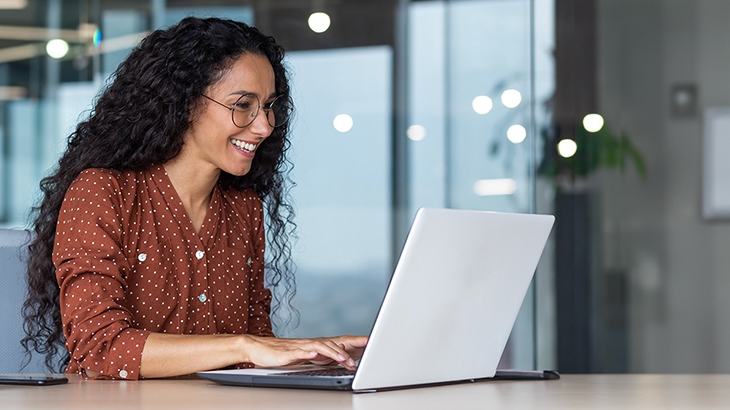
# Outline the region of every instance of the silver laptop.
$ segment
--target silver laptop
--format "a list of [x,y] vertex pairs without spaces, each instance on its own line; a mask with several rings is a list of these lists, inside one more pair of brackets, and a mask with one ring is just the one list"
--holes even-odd
[[[350,390],[361,392],[467,381],[495,377],[498,364],[554,222],[554,216],[445,209],[422,208],[417,212],[358,367],[352,374],[321,374],[321,370],[327,372],[347,372],[341,368],[294,370],[290,368],[264,368],[199,372],[198,376],[223,384],[248,386],[289,387]],[[553,374],[540,372],[536,378],[553,378]],[[508,378],[521,375],[508,373],[501,376]]]

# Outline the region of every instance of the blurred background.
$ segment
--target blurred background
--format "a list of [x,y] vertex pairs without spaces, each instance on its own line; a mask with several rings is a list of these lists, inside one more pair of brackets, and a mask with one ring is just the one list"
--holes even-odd
[[294,303],[301,313],[300,326],[277,331],[285,336],[368,334],[416,208],[430,206],[556,215],[556,225],[500,365],[509,368],[551,368],[567,373],[602,372],[730,372],[730,169],[725,154],[730,155],[730,4],[725,0],[507,0],[423,1],[387,0],[0,0],[0,226],[27,228],[30,209],[39,197],[38,182],[54,165],[76,123],[87,116],[96,96],[132,47],[151,30],[168,26],[189,15],[226,17],[255,25],[286,47],[296,109],[290,153],[299,238],[294,256],[298,269],[298,291]]

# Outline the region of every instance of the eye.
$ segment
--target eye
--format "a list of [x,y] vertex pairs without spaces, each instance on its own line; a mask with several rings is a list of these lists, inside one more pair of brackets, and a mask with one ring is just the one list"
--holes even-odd
[[237,111],[249,112],[258,108],[258,101],[256,97],[252,95],[242,95],[236,102],[233,106]]
[[236,109],[241,110],[250,110],[252,105],[250,101],[238,101],[234,106]]

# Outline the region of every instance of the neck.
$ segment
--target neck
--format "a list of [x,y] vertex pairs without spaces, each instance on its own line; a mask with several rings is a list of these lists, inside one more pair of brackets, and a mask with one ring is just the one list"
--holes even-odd
[[220,175],[220,169],[213,167],[203,169],[194,166],[179,155],[179,156],[164,164],[164,168],[174,188],[177,193],[194,225],[196,230],[200,229],[209,205],[213,190],[217,182]]

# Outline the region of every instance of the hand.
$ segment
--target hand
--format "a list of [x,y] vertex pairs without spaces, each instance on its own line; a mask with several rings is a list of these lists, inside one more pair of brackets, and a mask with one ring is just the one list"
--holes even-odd
[[245,361],[260,366],[268,367],[298,364],[310,362],[320,364],[336,362],[348,369],[355,369],[356,365],[354,360],[360,357],[367,341],[367,337],[342,336],[331,338],[303,339],[290,339],[252,336],[248,335],[243,335]]
[[[346,351],[352,359],[357,360],[361,358],[364,349],[368,341],[368,337],[364,336],[355,336],[346,335],[342,336],[330,338],[330,339],[339,345],[342,349]],[[332,360],[312,360],[312,364],[325,365],[333,362]]]

